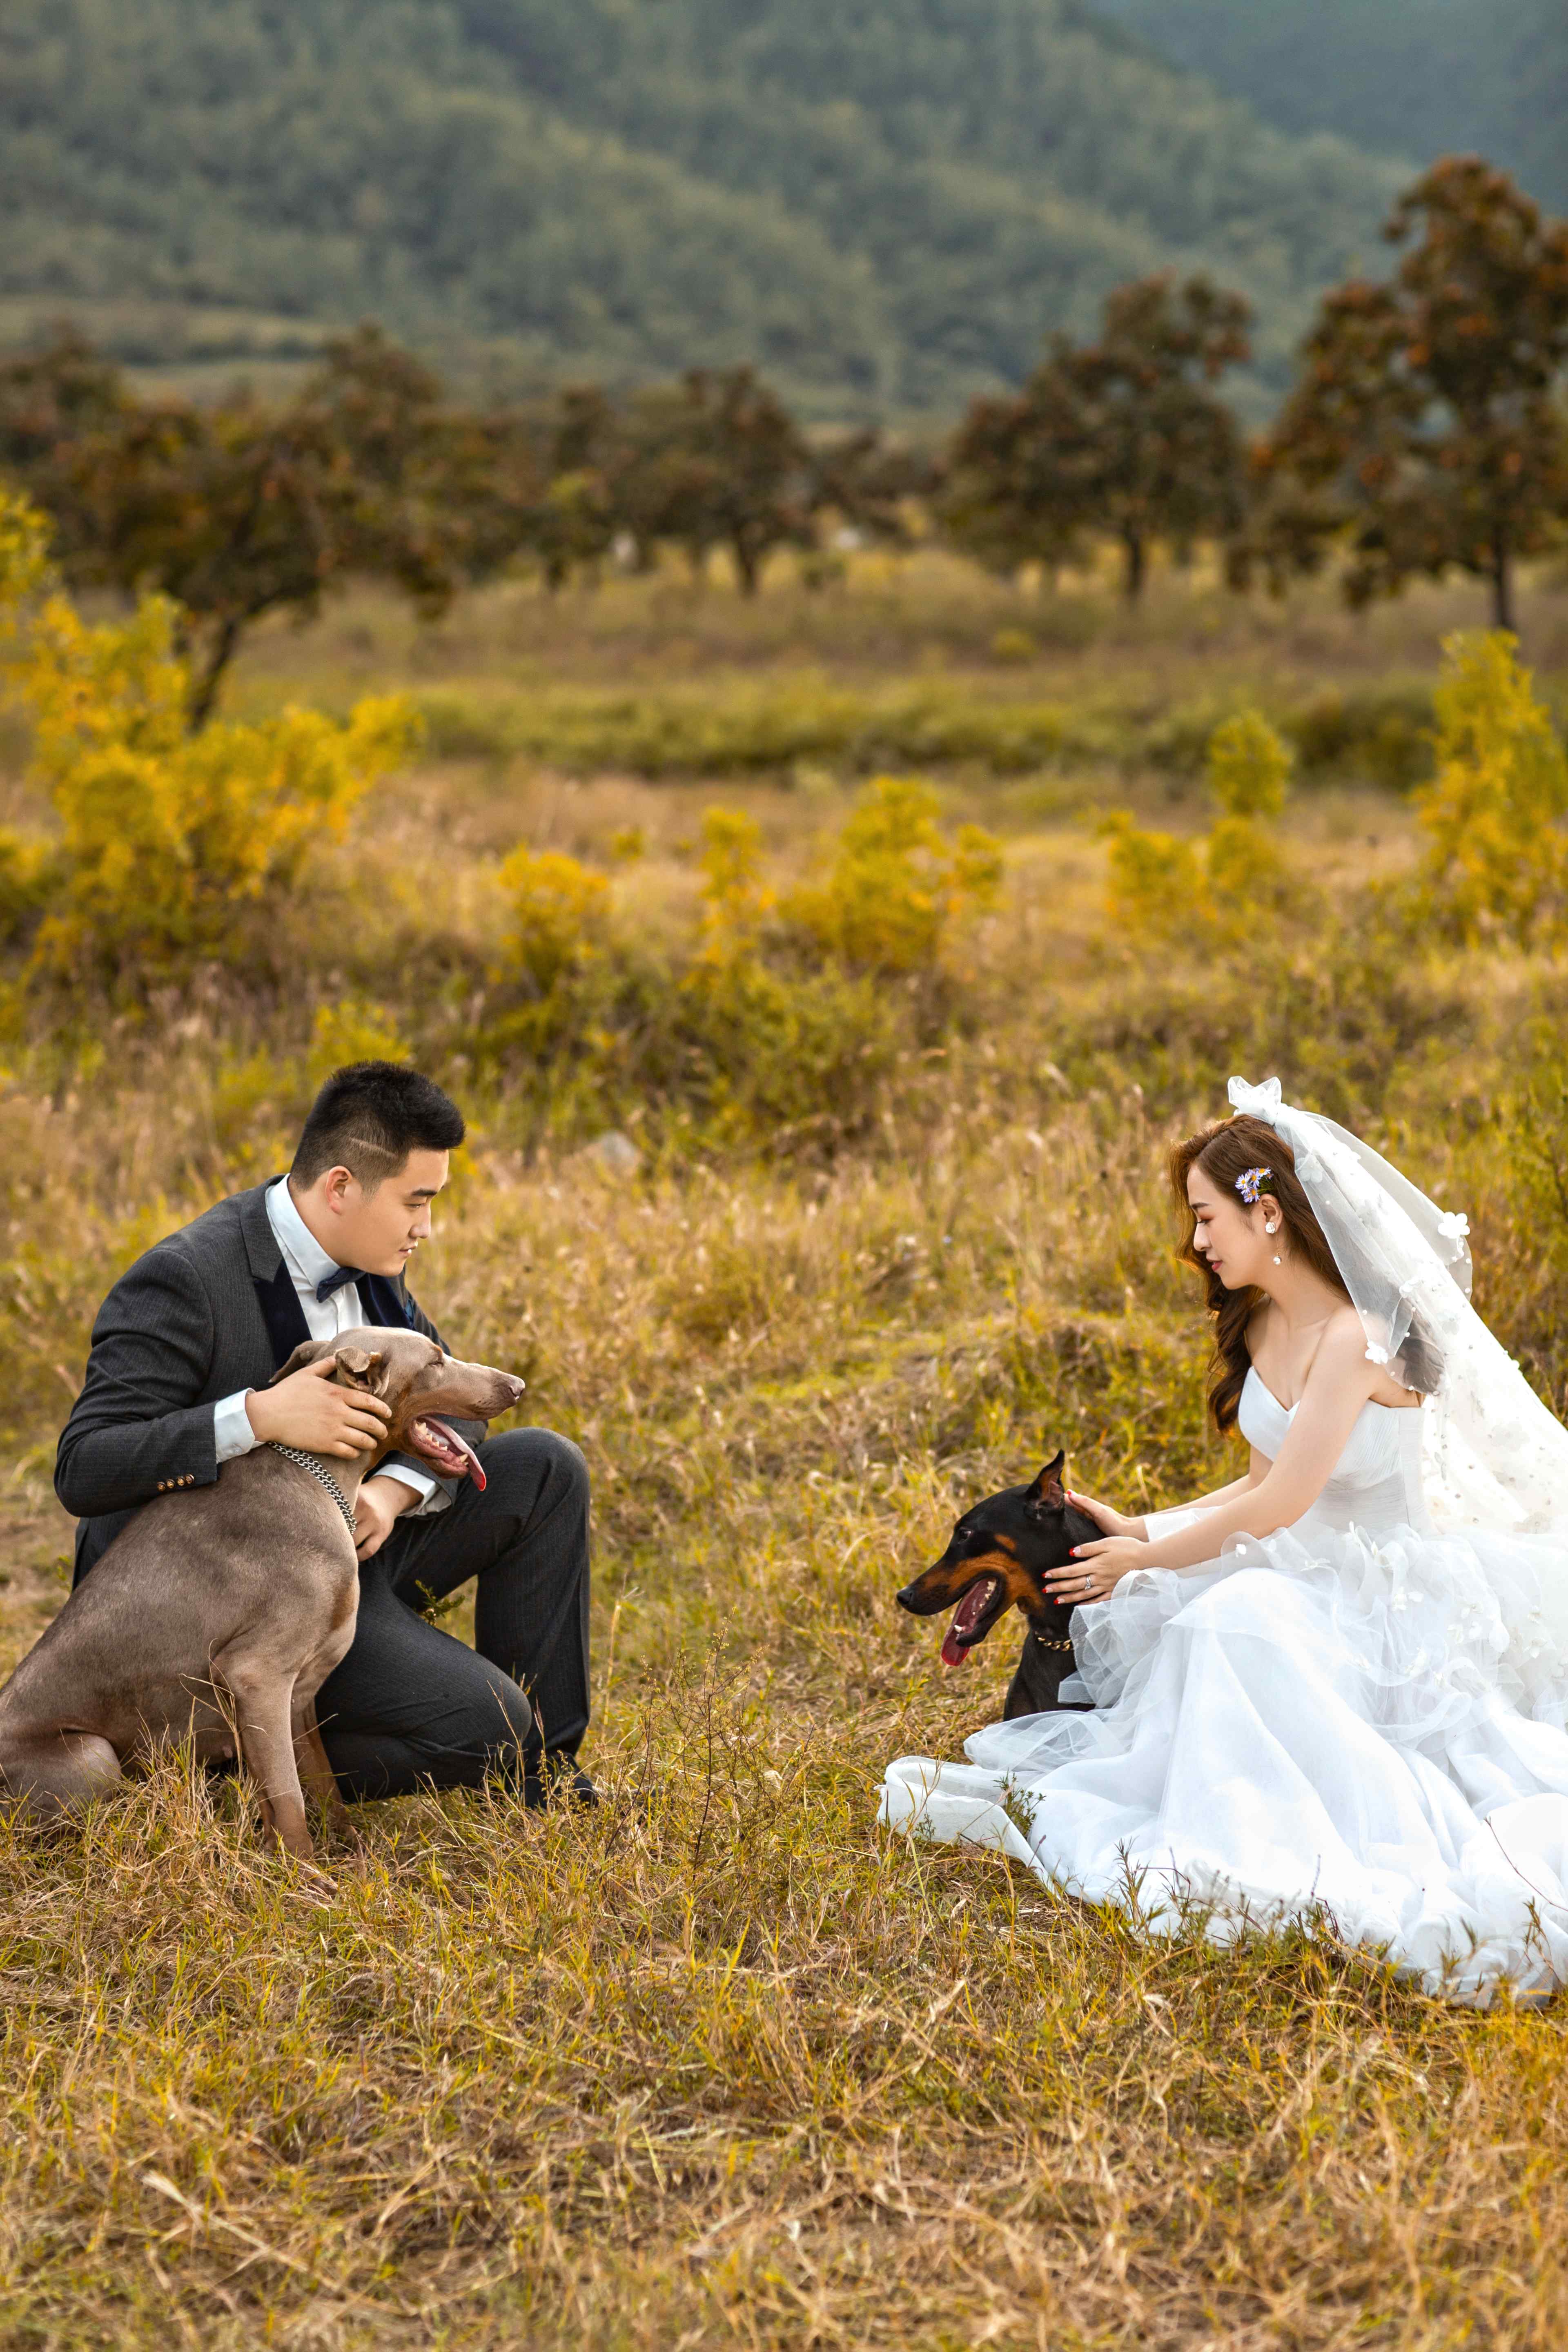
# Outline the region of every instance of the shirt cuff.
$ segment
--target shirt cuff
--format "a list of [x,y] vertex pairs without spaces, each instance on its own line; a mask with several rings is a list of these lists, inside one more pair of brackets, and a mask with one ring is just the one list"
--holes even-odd
[[254,1450],[258,1442],[246,1409],[246,1402],[250,1391],[245,1390],[235,1393],[217,1402],[214,1409],[214,1427],[216,1459],[218,1465]]
[[401,1461],[381,1465],[371,1475],[396,1479],[412,1489],[422,1498],[413,1512],[404,1515],[414,1517],[434,1515],[450,1507],[451,1497],[436,1480]]

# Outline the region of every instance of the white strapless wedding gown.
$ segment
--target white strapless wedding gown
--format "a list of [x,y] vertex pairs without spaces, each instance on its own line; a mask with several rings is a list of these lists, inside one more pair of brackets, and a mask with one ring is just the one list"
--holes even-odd
[[[1075,1895],[1131,1908],[1151,1932],[1173,1932],[1188,1902],[1205,1907],[1214,1939],[1229,1941],[1251,1921],[1315,1920],[1451,1999],[1485,2003],[1504,1980],[1520,1990],[1568,1980],[1568,1695],[1537,1662],[1554,1654],[1517,1635],[1531,1620],[1542,1570],[1563,1574],[1563,1545],[1552,1537],[1434,1528],[1421,1495],[1422,1412],[1366,1403],[1320,1500],[1302,1520],[1268,1538],[1233,1538],[1210,1569],[1136,1571],[1072,1620],[1078,1674],[1063,1696],[1094,1702],[1094,1714],[1042,1715],[989,1727],[966,1741],[967,1765],[905,1757],[887,1770],[879,1818],[937,1839],[996,1846]],[[1240,1432],[1273,1459],[1291,1417],[1251,1370],[1240,1402]],[[1165,1527],[1197,1515],[1156,1515]]]

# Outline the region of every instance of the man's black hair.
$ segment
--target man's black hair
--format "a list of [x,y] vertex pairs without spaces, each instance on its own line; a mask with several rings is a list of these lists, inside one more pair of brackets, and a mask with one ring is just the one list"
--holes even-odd
[[413,1150],[452,1150],[464,1140],[465,1121],[443,1089],[412,1067],[384,1061],[364,1061],[337,1069],[321,1087],[306,1119],[289,1173],[294,1184],[306,1190],[333,1166],[347,1166],[368,1194],[402,1169]]

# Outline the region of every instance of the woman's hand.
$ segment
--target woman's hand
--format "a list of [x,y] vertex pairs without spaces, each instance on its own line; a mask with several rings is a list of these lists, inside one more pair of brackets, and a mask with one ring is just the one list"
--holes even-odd
[[1106,1536],[1131,1537],[1141,1540],[1146,1539],[1147,1531],[1144,1519],[1123,1515],[1107,1503],[1066,1488],[1066,1499],[1070,1506],[1093,1520]]
[[1103,1600],[1124,1575],[1147,1563],[1150,1547],[1145,1540],[1116,1534],[1079,1547],[1068,1564],[1047,1572],[1043,1581],[1047,1593],[1062,1603],[1083,1605]]

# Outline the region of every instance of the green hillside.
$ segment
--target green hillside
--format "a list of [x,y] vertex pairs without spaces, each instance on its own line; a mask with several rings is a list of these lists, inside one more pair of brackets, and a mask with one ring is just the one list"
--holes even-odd
[[1426,161],[1440,152],[1480,152],[1510,171],[1541,203],[1568,212],[1568,6],[1557,0],[1094,0],[1099,13],[1138,33],[1152,49],[1248,100],[1268,120],[1296,133],[1328,128],[1376,152]]
[[68,308],[137,360],[287,348],[319,327],[373,312],[459,371],[641,376],[700,362],[754,358],[816,412],[951,410],[975,388],[1022,375],[1048,328],[1086,326],[1110,284],[1161,265],[1205,263],[1258,301],[1260,370],[1277,383],[1314,289],[1378,250],[1375,231],[1401,174],[1324,134],[1289,136],[1096,21],[1071,0],[9,0],[0,17],[0,175],[9,234],[0,253],[0,331],[12,340]]

